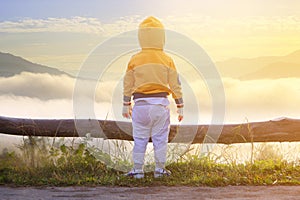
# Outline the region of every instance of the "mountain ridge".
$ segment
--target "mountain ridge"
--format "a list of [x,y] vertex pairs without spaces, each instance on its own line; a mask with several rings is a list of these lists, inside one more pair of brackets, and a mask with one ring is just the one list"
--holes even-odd
[[240,77],[241,80],[245,80],[262,79],[270,79],[289,78],[293,78],[300,77],[300,64],[296,63],[290,63],[279,61],[280,62],[275,62],[270,64],[259,70],[253,73]]
[[[240,79],[250,79],[273,78],[280,77],[280,72],[279,68],[278,63],[287,64],[294,66],[288,69],[286,65],[282,65],[282,68],[285,68],[287,70],[297,70],[296,65],[300,66],[300,49],[293,52],[286,55],[280,56],[264,56],[253,58],[234,58],[219,62],[216,62],[216,65],[222,77],[228,77]],[[272,66],[276,67],[278,75],[273,73],[273,76],[268,76],[264,77],[263,74],[259,74],[267,71],[267,70],[273,70]],[[300,77],[297,73],[296,74],[290,73],[290,74],[295,76],[297,74],[297,77]],[[257,76],[259,77],[255,77],[255,73]],[[283,77],[287,77],[284,74]]]
[[0,76],[3,77],[10,77],[23,72],[40,73],[47,73],[53,75],[66,75],[72,77],[71,75],[61,70],[43,65],[36,63],[34,63],[25,59],[20,56],[16,56],[10,53],[6,53],[0,52]]
[[[293,52],[282,56],[264,56],[253,58],[234,58],[219,62],[216,62],[216,65],[222,77],[229,77],[238,79],[242,80],[265,79],[272,79],[292,77],[300,77],[300,49]],[[10,53],[6,53],[0,52],[0,77],[10,77],[23,72],[40,73],[47,73],[53,75],[66,75],[70,77],[74,77],[73,76],[61,70],[36,63],[34,63],[25,59],[20,56],[16,56]]]

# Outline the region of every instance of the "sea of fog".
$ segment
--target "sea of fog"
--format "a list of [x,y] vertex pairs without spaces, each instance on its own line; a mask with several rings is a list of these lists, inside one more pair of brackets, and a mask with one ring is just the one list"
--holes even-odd
[[[129,121],[121,117],[122,103],[122,72],[108,71],[96,82],[89,80],[82,80],[79,88],[76,84],[78,80],[65,75],[34,74],[25,72],[11,77],[0,77],[0,106],[1,116],[29,118],[49,118],[53,119],[80,118],[93,118],[123,121],[121,120]],[[170,96],[171,123],[180,125],[189,124],[211,124],[215,122],[227,124],[232,123],[241,123],[257,121],[264,121],[282,117],[299,118],[300,86],[300,78],[267,79],[242,81],[242,80],[224,77],[221,79],[222,87],[215,88],[220,94],[224,94],[224,99],[215,99],[212,95],[215,91],[210,91],[208,85],[209,80],[204,80],[200,77],[188,77],[183,74],[181,77],[185,103],[184,118],[183,122],[178,124],[175,104]],[[241,160],[245,160],[249,159],[251,145],[245,144],[241,145],[237,144],[228,146],[224,145],[214,146],[213,150],[215,154],[230,155],[237,155]],[[299,143],[281,143],[274,147],[291,160],[295,160],[299,159]],[[0,152],[4,149],[16,149],[16,146],[22,143],[24,139],[23,137],[11,136],[0,134]],[[191,146],[188,144],[180,148],[179,154],[189,148],[193,149],[194,153],[205,152],[205,148],[197,146]],[[132,144],[128,142],[128,155],[131,151]],[[101,144],[103,147],[103,142],[94,142],[96,146]],[[256,148],[262,148],[260,143]],[[176,147],[171,151],[176,151]],[[210,146],[209,151],[213,151]],[[73,94],[76,89],[76,95]],[[151,146],[149,150],[151,153]]]
[[[26,72],[8,78],[0,77],[0,108],[2,116],[32,118],[90,118],[120,120],[125,120],[121,117],[122,103],[122,77],[113,78],[113,74],[109,74],[110,80],[101,80],[95,84],[88,80],[84,80],[79,83],[84,86],[78,87],[75,79],[64,75],[60,76],[55,76],[47,74],[35,74]],[[269,120],[281,117],[299,118],[300,86],[300,78],[291,78],[256,80],[242,81],[237,79],[227,78],[222,78],[222,87],[216,88],[217,92],[225,94],[221,97],[222,103],[210,95],[216,91],[209,91],[206,80],[198,79],[190,81],[183,77],[182,85],[183,89],[185,106],[184,112],[185,118],[182,124],[198,124],[211,123],[214,118],[219,117],[221,123],[238,123]],[[176,111],[174,102],[170,96],[170,107],[172,114],[172,123],[176,123]],[[93,112],[75,112],[80,109],[84,111],[92,109]],[[220,116],[213,116],[216,112]],[[220,109],[215,112],[215,108]],[[73,94],[76,89],[76,95]]]

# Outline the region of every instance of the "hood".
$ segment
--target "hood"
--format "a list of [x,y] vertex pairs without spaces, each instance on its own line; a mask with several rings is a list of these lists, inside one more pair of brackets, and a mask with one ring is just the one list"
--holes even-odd
[[151,17],[146,18],[139,26],[138,36],[140,45],[142,49],[151,48],[159,49],[163,49],[165,42],[165,33],[163,24],[157,19],[155,17],[149,16]]

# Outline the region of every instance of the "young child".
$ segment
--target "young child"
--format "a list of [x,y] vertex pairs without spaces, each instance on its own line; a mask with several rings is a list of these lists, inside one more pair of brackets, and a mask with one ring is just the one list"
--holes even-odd
[[[125,175],[137,178],[144,178],[143,168],[145,151],[150,138],[151,137],[153,144],[156,164],[154,173],[154,177],[168,176],[172,173],[165,169],[168,139],[170,127],[170,112],[168,107],[169,103],[167,96],[171,93],[177,105],[178,120],[181,121],[183,118],[183,102],[180,81],[173,61],[169,56],[164,53],[163,49],[165,41],[165,32],[162,23],[154,17],[147,17],[139,26],[138,35],[141,51],[134,55],[129,62],[124,79],[123,92],[124,96],[123,101],[123,109],[122,113],[123,117],[130,118],[132,114],[133,137],[134,141],[133,156],[134,168]],[[133,111],[131,108],[131,98],[133,96],[134,104]]]

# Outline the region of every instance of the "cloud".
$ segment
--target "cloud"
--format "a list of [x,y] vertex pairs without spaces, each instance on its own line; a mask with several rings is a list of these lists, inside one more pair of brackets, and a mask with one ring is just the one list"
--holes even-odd
[[239,57],[246,57],[244,58],[254,57],[280,55],[285,55],[300,48],[299,47],[300,23],[299,25],[300,17],[298,16],[262,16],[240,17],[216,17],[196,15],[187,15],[182,17],[174,16],[169,16],[164,20],[166,27],[184,34],[189,37],[203,47],[210,56],[215,60],[219,61]]
[[[42,62],[43,64],[57,66],[69,71],[80,65],[84,58],[77,55],[85,55],[101,42],[108,38],[127,31],[136,30],[139,24],[145,16],[131,15],[108,21],[103,21],[97,18],[89,17],[54,18],[36,19],[27,18],[14,21],[0,21],[0,34],[4,36],[0,40],[2,51],[7,51],[35,59],[35,62]],[[203,47],[212,58],[217,61],[225,60],[234,57],[255,57],[269,55],[283,55],[299,49],[299,37],[300,33],[299,16],[249,16],[237,17],[229,16],[225,17],[204,15],[200,13],[198,14],[170,15],[160,18],[167,29],[177,31],[189,37]],[[34,46],[31,44],[42,44],[47,43],[47,48],[44,46]],[[61,60],[59,57],[67,56]],[[74,59],[69,57],[73,55]]]
[[[266,34],[275,33],[279,34],[283,32],[300,32],[299,22],[300,18],[297,16],[257,16],[236,18],[234,17],[225,17],[227,18],[205,16],[200,14],[175,16],[170,15],[159,19],[161,19],[167,29],[180,30],[180,32],[184,32],[190,35],[200,34],[201,35],[211,34],[215,35],[224,34],[237,34],[250,35],[254,33],[262,33]],[[91,33],[109,36],[126,31],[135,30],[144,17],[137,15],[121,17],[111,22],[104,23],[97,18],[76,16],[77,17],[65,18],[55,18],[37,19],[27,18],[16,21],[4,21],[0,22],[0,32],[20,33],[21,32],[58,32]]]
[[[77,79],[62,75],[38,74],[25,72],[8,78],[0,77],[0,105],[1,115],[14,117],[37,118],[67,118],[82,117],[91,118],[95,116],[104,119],[108,113],[111,119],[113,115],[112,102],[112,97],[111,93],[113,83],[108,81],[104,83],[87,80]],[[91,108],[95,107],[94,113],[84,112],[79,116],[75,111],[76,106],[87,110]],[[118,103],[119,110],[121,110],[122,100],[120,96],[120,100]],[[76,97],[73,92],[76,88]],[[73,103],[77,101],[77,105]],[[80,86],[77,86],[78,82]],[[96,86],[93,88],[90,86]]]
[[11,32],[15,33],[22,32],[26,33],[27,32],[81,32],[94,33],[98,34],[104,31],[101,23],[98,19],[94,18],[76,17],[71,18],[57,18],[37,19],[33,19],[29,18],[16,21],[4,21],[0,23],[1,32]]
[[[296,78],[270,79],[260,80],[242,81],[237,79],[227,78],[223,78],[222,81],[224,86],[225,100],[225,123],[242,123],[247,121],[264,121],[282,117],[299,118],[300,86],[300,79]],[[184,112],[186,117],[193,119],[193,117],[197,117],[199,119],[199,123],[210,123],[212,119],[212,113],[214,106],[212,103],[212,98],[210,94],[211,93],[203,80],[198,80],[191,82],[186,82],[192,90],[196,99],[192,98],[192,96],[186,96],[188,87],[184,85],[183,89],[185,104]]]
[[42,100],[57,99],[65,99],[63,98],[69,99],[72,97],[72,93],[74,85],[74,79],[65,75],[57,76],[52,75],[48,74],[36,74],[27,72],[23,72],[12,77],[0,77],[0,94],[9,94],[17,96],[21,96],[37,98]]
[[0,104],[1,116],[17,117],[32,118],[73,118],[73,112],[72,101],[69,99],[64,99],[42,100],[37,98],[33,98],[24,96],[6,95],[0,95]]
[[175,16],[169,16],[164,19],[168,28],[169,26],[171,29],[183,31],[190,35],[202,35],[213,34],[213,36],[225,35],[240,36],[246,36],[256,34],[254,35],[260,34],[261,36],[272,35],[276,34],[276,35],[284,33],[284,32],[289,33],[293,32],[295,34],[300,32],[300,28],[299,24],[300,16],[262,16],[240,17],[241,18],[233,17],[228,17],[224,18],[207,16],[199,15],[186,15],[181,17]]
[[[79,92],[76,93],[81,96],[90,98],[94,98],[94,94],[97,102],[101,102],[106,101],[110,101],[112,95],[110,95],[112,86],[116,83],[112,81],[99,82],[90,80],[80,79],[73,78],[65,75],[51,75],[46,73],[40,74],[36,73],[24,72],[11,77],[0,77],[0,95],[7,95],[20,96],[32,98],[36,98],[41,100],[62,99],[73,99],[73,92],[75,89]],[[110,76],[108,73],[106,76]],[[120,91],[120,85],[119,88]]]
[[300,78],[287,78],[271,80],[266,79],[264,80],[260,80],[242,81],[234,79],[227,78],[223,80],[224,82],[226,98],[226,115],[228,120],[235,121],[240,121],[246,118],[251,121],[269,120],[273,118],[280,117],[288,117],[299,118],[299,113],[298,111],[300,99]]
[[98,34],[108,36],[126,31],[132,30],[137,28],[137,23],[141,20],[139,16],[135,16],[122,17],[115,21],[111,23],[102,23],[99,19],[95,18],[87,17],[82,17],[78,16],[70,18],[57,18],[35,19],[28,18],[15,21],[4,21],[0,22],[0,32],[11,33],[23,33],[46,32],[62,32],[83,33],[87,33]]
[[[37,98],[21,96],[9,95],[0,95],[0,104],[1,116],[15,117],[26,118],[34,118],[57,119],[71,119],[76,117],[78,118],[83,117],[88,118],[92,118],[95,116],[100,119],[104,119],[108,116],[109,119],[113,119],[115,115],[118,117],[114,112],[112,108],[110,103],[106,102],[98,103],[100,102],[94,104],[95,107],[93,115],[78,116],[74,111],[73,99],[58,99],[42,100]],[[120,114],[121,117],[121,113],[116,113]]]
[[[54,76],[47,74],[41,74],[23,73],[13,77],[5,78],[0,78],[0,105],[1,115],[26,117],[59,118],[67,118],[79,114],[74,112],[73,106],[78,106],[83,109],[80,115],[87,117],[92,117],[90,112],[85,112],[85,109],[94,109],[92,114],[99,118],[103,118],[123,120],[121,116],[122,102],[122,79],[106,80],[103,82],[94,82],[86,80],[81,81],[78,90],[76,98],[73,94],[75,86],[76,80],[67,76]],[[300,78],[287,78],[271,80],[257,80],[245,81],[229,78],[223,78],[223,82],[225,90],[225,109],[226,123],[238,123],[243,122],[247,119],[250,121],[260,121],[273,119],[279,117],[286,117],[299,118],[300,86]],[[186,124],[191,123],[210,123],[212,114],[213,107],[210,92],[205,84],[204,80],[189,81],[189,77],[185,77],[185,80],[182,80],[185,105],[184,111]],[[176,109],[171,98],[172,123],[176,123]],[[78,101],[74,105],[74,97]]]

